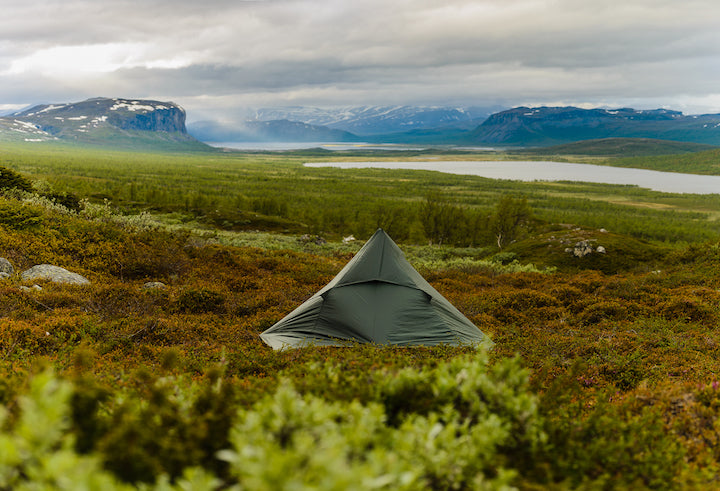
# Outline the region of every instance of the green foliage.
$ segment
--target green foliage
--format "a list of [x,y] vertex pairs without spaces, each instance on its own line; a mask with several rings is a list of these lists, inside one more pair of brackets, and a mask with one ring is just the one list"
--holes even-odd
[[[0,488],[18,490],[54,489],[59,490],[94,489],[108,491],[137,490],[186,490],[208,491],[216,489],[222,482],[206,470],[196,467],[185,468],[172,485],[166,474],[152,476],[152,485],[139,487],[123,483],[113,474],[102,468],[99,456],[78,454],[73,446],[73,434],[70,430],[70,401],[73,390],[70,384],[55,378],[49,371],[34,377],[31,382],[29,393],[19,399],[19,417],[9,425],[6,420],[6,410],[0,406],[0,424],[3,428],[0,434]],[[123,447],[121,455],[128,450]]]
[[492,223],[491,227],[496,238],[498,248],[501,249],[508,244],[514,242],[520,234],[521,227],[527,224],[531,218],[531,212],[526,198],[516,198],[509,196],[502,196],[498,202],[492,219]]
[[29,180],[16,172],[5,167],[0,166],[0,190],[13,189],[17,189],[28,192],[32,191],[32,185]]
[[452,243],[457,236],[457,230],[462,220],[462,212],[460,208],[446,201],[440,196],[436,194],[429,194],[421,204],[419,214],[425,235],[431,243],[441,244],[446,243]]
[[225,300],[224,296],[218,292],[203,288],[204,289],[189,289],[182,292],[179,296],[176,302],[176,307],[180,312],[199,313],[212,312],[219,313],[223,312],[225,308],[224,306]]
[[[586,156],[613,157],[617,159],[608,160],[609,165],[615,165],[631,157],[667,156],[677,154],[696,153],[715,149],[713,145],[702,144],[689,142],[641,138],[603,138],[576,142],[566,144],[509,152],[513,154],[550,155],[566,159],[570,156]],[[651,159],[635,159],[635,162],[649,162]]]
[[[13,168],[47,181],[57,192],[89,199],[92,204],[112,199],[113,206],[124,212],[150,211],[169,220],[193,221],[225,230],[262,230],[298,233],[310,233],[337,238],[353,234],[358,238],[367,237],[380,225],[400,240],[415,243],[428,242],[472,246],[496,244],[497,239],[488,221],[502,197],[513,196],[525,198],[536,222],[577,224],[583,227],[605,228],[614,232],[652,240],[683,243],[714,238],[720,233],[714,213],[720,206],[719,195],[673,195],[626,186],[580,183],[523,183],[433,172],[372,169],[349,170],[301,167],[308,157],[302,155],[269,153],[153,154],[45,146],[28,148],[10,146],[4,150],[4,161]],[[433,219],[444,214],[450,218],[449,230]],[[333,154],[319,159],[347,158]],[[457,158],[466,159],[479,157],[457,154]]]
[[96,457],[78,455],[73,448],[73,437],[68,431],[70,423],[68,402],[72,392],[70,384],[60,381],[47,372],[35,377],[30,386],[30,392],[19,399],[20,416],[8,429],[5,419],[6,411],[1,407],[0,422],[5,427],[0,436],[0,488],[5,489],[110,489],[123,489],[112,475],[101,470]]
[[[499,489],[511,483],[526,455],[543,445],[544,439],[534,397],[527,393],[527,374],[514,359],[488,369],[483,355],[472,359],[458,359],[428,371],[402,370],[395,374],[376,373],[370,382],[374,395],[364,405],[358,402],[332,403],[315,396],[302,396],[286,383],[281,385],[275,395],[262,401],[250,411],[241,413],[240,422],[231,435],[236,450],[222,454],[230,461],[242,484],[253,489],[285,489],[317,486],[324,489],[473,489],[479,486],[489,489]],[[313,369],[328,372],[330,382],[346,383],[332,363]]]
[[[301,396],[287,383],[282,383],[275,393],[252,407],[241,411],[233,424],[232,394],[220,379],[212,380],[195,395],[177,387],[176,380],[150,380],[144,402],[132,399],[116,402],[107,416],[99,415],[98,405],[87,402],[107,399],[81,384],[73,398],[71,386],[46,373],[33,379],[30,394],[21,399],[19,420],[1,435],[0,485],[17,489],[43,484],[65,489],[69,486],[107,486],[102,489],[124,489],[113,476],[100,469],[99,463],[129,483],[141,481],[171,488],[164,476],[177,481],[180,490],[194,477],[212,485],[238,483],[245,489],[288,489],[314,487],[325,489],[473,489],[480,484],[485,489],[504,489],[517,476],[518,454],[530,453],[544,444],[535,398],[527,393],[527,374],[511,359],[488,372],[483,355],[475,359],[457,360],[426,373],[404,370],[391,377],[381,374],[376,380],[378,398],[385,403],[329,402],[315,396]],[[87,438],[88,420],[107,419],[101,427],[94,452],[81,456],[74,451],[70,414],[71,400],[75,424]],[[418,398],[403,401],[401,413],[396,408],[410,389]],[[426,376],[431,377],[417,389],[412,388]],[[191,469],[201,464],[205,471]],[[229,463],[227,467],[216,456]]]
[[[572,398],[582,395],[581,378],[573,379],[569,376],[556,380],[552,388],[543,398],[542,408],[545,414],[552,456],[547,456],[554,476],[563,476],[572,489],[678,489],[677,479],[684,467],[685,451],[675,435],[668,431],[659,408],[637,404],[632,400],[611,404],[613,396],[605,393],[598,395],[593,407]],[[564,400],[566,404],[557,404],[557,396]]]
[[[0,441],[27,447],[17,432],[37,367],[50,366],[75,381],[58,431],[44,430],[56,443],[41,443],[45,462],[54,461],[57,452],[74,469],[39,478],[46,488],[61,487],[58,476],[82,471],[107,481],[101,489],[231,489],[249,482],[262,486],[332,487],[427,488],[517,487],[521,489],[709,488],[720,473],[716,375],[720,369],[720,349],[716,329],[720,313],[720,258],[717,197],[678,196],[603,185],[494,182],[476,178],[400,171],[309,169],[278,155],[200,157],[117,153],[10,152],[2,157],[14,168],[29,169],[62,191],[91,198],[77,214],[24,191],[6,191],[0,205],[9,219],[0,225],[0,257],[8,258],[18,271],[39,263],[54,263],[93,277],[93,285],[83,288],[46,283],[41,291],[21,292],[16,278],[0,281],[0,401],[8,408]],[[343,267],[379,223],[408,238],[401,247],[427,280],[496,342],[486,366],[483,355],[468,360],[466,348],[357,346],[274,352],[257,335],[322,287]],[[526,197],[539,233],[518,240],[498,253],[489,223],[501,195]],[[459,211],[458,236],[443,245],[410,246],[428,241],[419,218],[421,200],[435,192]],[[230,222],[241,213],[273,227],[293,222],[298,234],[240,233],[207,228],[215,219]],[[8,463],[12,489],[30,488],[27,477],[40,457]],[[287,203],[287,217],[262,215],[254,211],[255,200],[264,197]],[[606,248],[608,252],[579,258],[565,251],[581,239]],[[298,238],[311,229],[323,232],[324,244]],[[151,279],[167,283],[164,290],[145,290],[141,285]],[[253,440],[228,437],[241,423]],[[62,406],[51,390],[37,397]],[[361,240],[341,245],[339,237],[352,233]],[[320,469],[321,456],[341,471]],[[268,463],[296,470],[296,477],[272,467]],[[307,413],[309,408],[330,417],[324,420]],[[593,224],[591,228],[541,222]],[[131,485],[118,479],[147,481]],[[712,239],[687,246],[683,242]]]
[[[608,274],[615,274],[625,271],[639,270],[650,271],[658,269],[666,262],[666,257],[671,249],[666,245],[661,245],[606,231],[566,227],[552,232],[529,236],[508,246],[504,252],[514,253],[521,262],[554,267],[561,271],[575,272],[583,270],[596,270]],[[592,246],[592,252],[583,256],[575,255],[574,250],[580,242]],[[601,246],[605,249],[605,254],[596,250]]]
[[720,166],[717,159],[720,155],[720,150],[716,149],[706,151],[689,153],[684,155],[673,155],[655,156],[651,158],[645,157],[634,157],[622,158],[611,161],[612,165],[623,167],[642,168],[662,171],[679,172],[710,175],[720,175]]
[[27,229],[39,226],[43,221],[43,215],[42,210],[36,207],[24,206],[19,206],[13,203],[0,201],[0,225],[7,227],[7,228],[20,230]]
[[254,200],[253,205],[254,211],[269,216],[287,216],[288,212],[288,206],[287,201],[273,197],[262,197]]
[[59,205],[64,207],[69,210],[75,212],[80,212],[83,207],[78,197],[70,193],[47,193],[42,196],[48,199]]
[[[658,408],[626,402],[611,405],[602,397],[593,409],[576,399],[584,389],[566,376],[556,381],[540,402],[529,390],[529,371],[522,369],[517,358],[490,365],[482,352],[469,357],[460,357],[428,369],[370,372],[371,379],[345,378],[335,362],[320,364],[312,369],[326,374],[325,384],[372,384],[364,400],[333,401],[311,393],[301,394],[285,379],[274,392],[248,408],[237,408],[233,388],[223,380],[219,370],[200,383],[183,383],[179,378],[153,378],[146,374],[138,397],[113,398],[84,375],[76,380],[74,389],[48,372],[32,377],[28,394],[19,397],[18,413],[10,423],[4,418],[0,440],[0,484],[3,488],[104,489],[251,489],[498,489],[547,487],[593,489],[632,487],[636,489],[673,489],[684,466],[682,446],[666,429]],[[717,401],[715,385],[698,393],[698,414]]]
[[105,418],[101,415],[76,411],[76,425],[88,425],[87,421],[100,419],[99,424],[102,429],[94,445],[101,456],[105,467],[127,482],[152,482],[163,473],[174,479],[179,478],[187,467],[199,465],[222,476],[226,466],[215,458],[216,452],[228,446],[228,434],[234,417],[233,404],[233,387],[219,381],[208,380],[203,388],[191,387],[192,393],[180,388],[185,385],[174,379],[148,379],[146,389],[139,399],[129,399],[115,404],[112,413]]

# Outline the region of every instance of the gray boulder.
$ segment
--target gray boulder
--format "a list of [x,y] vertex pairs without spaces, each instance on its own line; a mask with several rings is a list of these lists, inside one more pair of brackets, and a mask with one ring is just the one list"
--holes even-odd
[[36,284],[31,287],[24,286],[20,286],[20,290],[24,292],[28,293],[36,291],[41,291],[42,289],[43,288]]
[[148,282],[143,285],[143,288],[148,290],[157,289],[165,289],[166,287],[167,286],[163,283],[158,281],[151,281],[153,282]]
[[564,252],[572,253],[576,257],[581,258],[594,253],[598,253],[605,254],[607,250],[602,246],[598,246],[594,248],[590,240],[582,240],[577,242],[573,248],[566,248]]
[[9,277],[11,275],[14,273],[14,268],[10,262],[6,259],[0,257],[0,273],[7,273]]
[[76,273],[71,272],[63,268],[57,266],[46,264],[34,266],[21,274],[21,279],[24,281],[47,280],[55,283],[59,283],[79,285],[87,285],[91,282],[86,278]]

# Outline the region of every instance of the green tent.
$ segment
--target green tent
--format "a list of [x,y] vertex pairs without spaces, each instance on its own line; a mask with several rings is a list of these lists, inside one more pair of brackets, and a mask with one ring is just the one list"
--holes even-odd
[[409,263],[400,249],[384,231],[379,229],[332,281],[292,312],[261,334],[262,340],[275,349],[313,345],[345,345],[353,342],[404,345],[455,345],[476,344],[493,345],[492,341],[473,324],[425,280]]

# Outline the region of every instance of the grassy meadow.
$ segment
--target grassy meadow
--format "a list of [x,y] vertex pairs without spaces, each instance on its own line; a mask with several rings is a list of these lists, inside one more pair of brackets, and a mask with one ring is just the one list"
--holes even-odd
[[[677,195],[624,186],[562,182],[523,183],[419,171],[347,170],[302,167],[303,162],[345,159],[483,159],[489,156],[469,153],[233,153],[150,153],[9,144],[0,149],[0,166],[23,177],[32,190],[0,189],[0,252],[19,272],[41,262],[55,264],[88,277],[90,287],[39,283],[42,289],[26,292],[17,273],[0,284],[0,489],[68,488],[111,489],[710,489],[720,477],[720,334],[720,195]],[[487,354],[465,347],[383,347],[315,348],[274,352],[257,336],[331,280],[378,226],[387,230],[426,279],[497,344]],[[717,168],[717,151],[626,159],[591,157],[587,161],[680,171]],[[596,251],[580,258],[573,251],[582,242]],[[166,289],[144,289],[147,281],[162,281]]]

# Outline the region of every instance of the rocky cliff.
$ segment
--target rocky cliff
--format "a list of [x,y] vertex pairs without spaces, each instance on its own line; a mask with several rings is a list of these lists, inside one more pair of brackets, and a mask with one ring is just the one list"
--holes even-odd
[[155,140],[166,143],[171,142],[200,143],[187,134],[185,123],[185,111],[175,103],[146,100],[112,98],[96,98],[74,103],[38,105],[22,112],[15,113],[0,119],[0,127],[12,132],[16,135],[27,133],[26,141],[36,141],[42,139],[74,140],[91,143],[111,143],[141,141],[146,144]]

